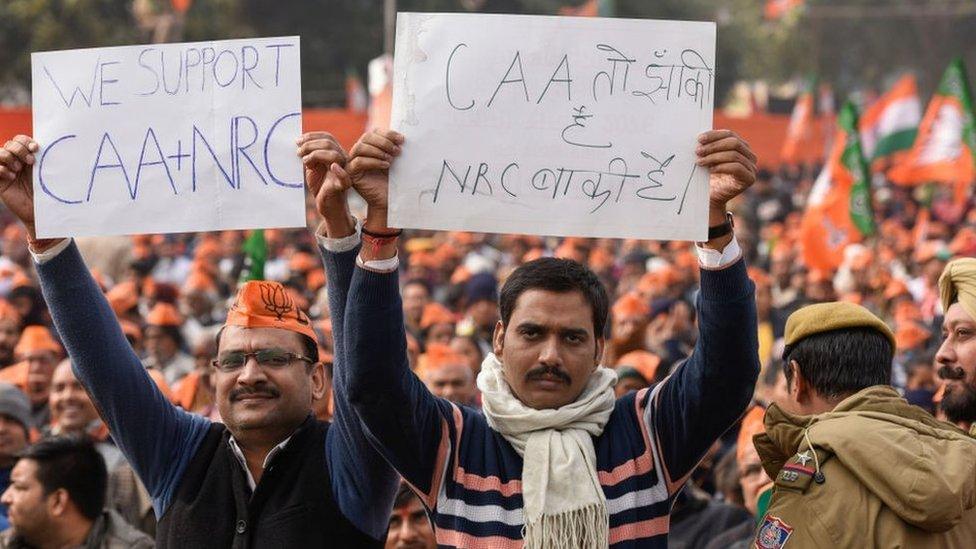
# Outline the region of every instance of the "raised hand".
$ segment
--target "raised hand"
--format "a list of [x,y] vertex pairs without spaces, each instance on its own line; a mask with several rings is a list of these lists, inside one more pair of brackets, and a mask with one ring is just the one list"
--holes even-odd
[[306,184],[315,201],[316,209],[325,221],[326,231],[330,237],[341,237],[353,233],[355,225],[348,208],[346,193],[349,187],[348,180],[339,179],[331,169],[333,165],[344,166],[348,159],[346,153],[332,135],[326,132],[309,132],[300,136],[296,141],[298,148],[297,152],[305,168],[305,178]]
[[31,137],[24,135],[18,135],[11,140],[6,142],[0,150],[0,199],[6,206],[24,225],[31,240],[36,240],[33,198],[33,186],[32,177],[33,167],[36,161],[35,153],[39,151],[40,147]]
[[404,139],[402,135],[392,130],[376,129],[363,135],[351,150],[351,157],[346,168],[352,185],[367,203],[368,207],[367,226],[372,230],[382,231],[387,229],[386,219],[389,203],[389,169],[394,158],[400,154]]
[[699,135],[699,145],[696,150],[698,165],[706,167],[710,170],[709,186],[710,217],[718,216],[720,223],[724,218],[727,203],[750,187],[756,180],[757,158],[746,141],[730,130],[712,130]]

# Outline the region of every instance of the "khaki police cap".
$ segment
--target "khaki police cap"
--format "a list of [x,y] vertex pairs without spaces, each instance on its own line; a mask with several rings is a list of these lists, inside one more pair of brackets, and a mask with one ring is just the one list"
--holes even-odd
[[857,328],[872,328],[883,334],[891,343],[893,349],[896,345],[894,334],[886,323],[862,306],[847,302],[829,302],[806,306],[792,313],[787,320],[784,337],[786,346],[791,346],[803,339],[815,334],[838,330]]

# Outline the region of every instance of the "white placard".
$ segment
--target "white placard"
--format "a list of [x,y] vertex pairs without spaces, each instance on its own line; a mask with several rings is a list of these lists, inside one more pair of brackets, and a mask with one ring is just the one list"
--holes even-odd
[[397,23],[392,126],[406,137],[402,155],[391,169],[391,225],[396,227],[555,235],[693,240],[707,239],[708,171],[695,165],[697,136],[712,125],[716,27],[715,23],[533,16],[399,13]]
[[33,116],[34,137],[41,145],[34,171],[36,229],[39,237],[181,232],[305,226],[303,172],[294,141],[301,131],[300,39],[296,37],[272,38],[86,49],[32,54]]

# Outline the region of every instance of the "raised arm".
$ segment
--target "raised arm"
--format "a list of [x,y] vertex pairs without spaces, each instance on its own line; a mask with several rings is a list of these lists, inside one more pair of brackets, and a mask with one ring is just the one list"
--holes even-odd
[[112,310],[84,263],[76,246],[68,240],[38,241],[34,230],[32,168],[39,145],[27,136],[18,136],[0,148],[0,199],[25,224],[32,251],[38,259],[37,269],[43,293],[58,331],[67,349],[76,375],[89,392],[118,445],[152,496],[158,517],[165,510],[187,464],[210,424],[203,418],[186,413],[170,404],[160,392],[127,342]]
[[337,169],[337,176],[347,179],[367,202],[369,210],[363,229],[364,243],[360,253],[360,265],[354,272],[345,310],[344,334],[346,346],[348,400],[366,428],[372,442],[401,475],[420,493],[429,509],[435,505],[439,482],[446,463],[453,425],[452,405],[433,396],[409,368],[398,280],[395,239],[377,235],[395,235],[386,225],[387,199],[387,171],[393,158],[398,154],[403,138],[394,132],[378,131],[365,134],[353,150],[348,172]]
[[[699,331],[698,341],[692,354],[685,363],[648,395],[650,399],[645,420],[651,422],[658,438],[669,490],[676,491],[716,439],[738,420],[751,400],[759,371],[757,325],[754,286],[748,277],[738,244],[731,233],[708,240],[699,250],[701,259],[700,290],[696,303]],[[717,227],[726,222],[726,203],[746,190],[755,180],[756,158],[745,142],[732,132],[719,130],[703,133],[698,151],[700,165],[710,168],[710,226]]]
[[344,516],[364,532],[379,540],[383,539],[388,529],[388,521],[398,483],[398,475],[367,440],[361,423],[351,408],[347,396],[348,372],[344,334],[344,320],[347,297],[359,247],[358,225],[349,213],[346,197],[347,185],[329,172],[331,164],[344,165],[346,160],[344,152],[329,133],[314,132],[303,135],[299,141],[299,152],[306,169],[306,182],[323,220],[315,234],[327,273],[329,306],[334,338],[333,386],[334,414],[325,449],[328,459],[333,496]]

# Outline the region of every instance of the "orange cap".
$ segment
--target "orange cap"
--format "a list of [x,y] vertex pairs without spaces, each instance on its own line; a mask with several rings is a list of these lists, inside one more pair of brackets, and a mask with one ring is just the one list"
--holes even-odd
[[907,322],[899,323],[895,335],[897,349],[902,351],[913,349],[927,341],[932,335],[930,331],[912,320]]
[[203,272],[198,271],[190,273],[185,282],[182,289],[183,293],[188,293],[196,291],[208,292],[212,291],[216,291],[217,287],[212,278]]
[[159,326],[180,326],[183,321],[182,317],[174,306],[168,303],[158,302],[151,310],[147,316],[146,320],[148,325]]
[[893,316],[896,322],[899,323],[910,321],[916,321],[921,320],[922,316],[920,307],[912,301],[902,301],[896,305]]
[[33,325],[25,327],[15,348],[15,355],[22,355],[38,351],[50,351],[58,354],[62,353],[62,346],[52,337],[48,327]]
[[832,281],[832,274],[828,271],[816,269],[810,269],[807,274],[807,283],[819,283]]
[[887,285],[884,291],[884,298],[890,300],[900,296],[909,294],[907,286],[901,279],[893,278]]
[[452,350],[449,346],[441,344],[429,344],[423,356],[421,361],[424,371],[428,372],[441,369],[450,366],[466,366],[467,362],[464,356]]
[[746,414],[742,420],[737,440],[736,456],[738,462],[742,463],[747,447],[753,444],[753,436],[760,433],[764,432],[764,422],[765,410],[762,406],[754,405]]
[[632,351],[621,356],[617,361],[616,366],[630,366],[636,369],[645,379],[648,383],[652,383],[655,378],[656,372],[661,362],[661,358],[654,354],[647,351],[639,350]]
[[645,317],[650,313],[650,309],[647,303],[638,296],[632,293],[628,293],[617,300],[612,307],[612,312],[615,317],[632,316],[638,316]]
[[757,287],[767,287],[771,285],[772,281],[770,276],[763,270],[757,267],[750,266],[747,271],[750,279],[754,282]]
[[433,302],[428,304],[424,307],[420,323],[420,329],[426,329],[436,324],[448,323],[452,324],[456,323],[456,317],[449,309],[439,303]]
[[289,271],[296,272],[305,273],[319,266],[321,264],[315,260],[312,255],[304,252],[295,252],[292,256],[289,262]]
[[464,284],[466,282],[470,279],[472,275],[469,269],[462,265],[461,265],[456,268],[452,274],[450,279],[450,283],[456,285]]
[[128,320],[123,319],[118,321],[124,335],[132,338],[136,341],[142,341],[142,335],[140,327],[136,324]]
[[118,284],[113,287],[106,293],[106,297],[111,307],[117,316],[121,315],[134,307],[138,304],[138,298],[135,283],[131,281],[126,281]]
[[278,328],[298,333],[318,341],[308,316],[296,305],[289,292],[280,283],[271,281],[249,281],[239,287],[234,302],[229,309],[225,326],[236,326],[248,328]]

